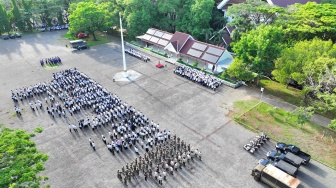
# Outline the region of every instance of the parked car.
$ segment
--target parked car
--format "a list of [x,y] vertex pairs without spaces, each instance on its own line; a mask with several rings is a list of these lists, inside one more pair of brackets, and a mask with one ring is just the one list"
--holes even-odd
[[46,27],[45,29],[44,27],[40,29],[41,32],[45,32],[46,31]]
[[85,38],[89,38],[89,34],[86,34],[82,32],[80,32],[76,34],[75,37],[81,39]]
[[311,156],[308,154],[300,150],[300,148],[299,148],[294,145],[288,145],[284,143],[277,143],[275,147],[276,147],[276,150],[281,152],[282,153],[289,153],[287,152],[293,153],[293,154],[298,156],[304,160],[303,163],[303,164],[307,164],[310,160]]
[[2,36],[3,40],[8,40],[9,38],[9,36],[8,35],[4,35]]
[[86,49],[90,48],[86,45],[79,45],[81,46],[77,46],[77,50],[80,50]]
[[16,39],[15,34],[10,34],[9,37],[11,39],[15,39],[15,37]]
[[22,37],[21,34],[17,33],[15,33],[15,37],[17,38],[21,38]]

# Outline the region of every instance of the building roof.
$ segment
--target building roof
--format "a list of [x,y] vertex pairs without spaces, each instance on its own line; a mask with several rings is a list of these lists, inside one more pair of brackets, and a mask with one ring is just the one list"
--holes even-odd
[[136,37],[140,39],[141,39],[149,43],[158,45],[162,47],[163,47],[167,46],[169,42],[173,35],[173,34],[168,32],[159,30],[154,28],[149,28],[145,34],[141,36]]
[[[173,34],[163,31],[152,28],[149,28],[145,35],[139,36],[137,38],[150,43],[164,47],[164,49],[168,50],[177,54],[181,53],[187,56],[212,64],[216,64],[225,51],[226,49],[222,47],[210,44],[195,40],[191,35],[184,33],[180,32],[176,32]],[[159,42],[162,40],[167,41],[167,45],[162,45],[164,44]],[[171,38],[168,42],[168,38],[164,38],[165,34]]]
[[223,1],[217,4],[217,9],[226,10],[227,10],[228,7],[235,4],[244,3],[247,1],[245,0],[223,0]]
[[176,44],[175,49],[177,52],[180,52],[181,49],[190,37],[192,38],[191,35],[184,33],[176,31],[171,38],[169,42],[176,42],[177,46]]
[[314,2],[319,3],[322,1],[320,0],[267,0],[267,2],[271,5],[276,5],[282,7],[288,7],[290,5],[298,3],[301,4],[306,4],[308,2]]
[[181,51],[179,51],[183,54],[194,58],[200,60],[207,62],[211,64],[216,64],[226,49],[225,48],[206,43],[200,41],[189,39],[187,43],[183,47]]
[[229,27],[223,27],[225,28],[222,28],[228,32],[224,32],[222,35],[222,39],[225,44],[225,48],[226,47],[230,46],[230,44],[232,41],[231,34],[233,31],[235,27],[231,26]]

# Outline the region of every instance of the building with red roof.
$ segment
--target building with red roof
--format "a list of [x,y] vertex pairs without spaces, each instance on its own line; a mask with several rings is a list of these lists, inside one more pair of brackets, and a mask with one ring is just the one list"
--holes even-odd
[[168,57],[177,59],[181,58],[189,62],[197,61],[199,64],[203,62],[203,68],[213,70],[216,72],[221,72],[225,69],[232,63],[233,59],[232,55],[224,48],[222,47],[206,43],[196,40],[190,35],[185,33],[179,32],[178,31],[173,34],[153,28],[149,28],[145,34],[137,37],[147,44],[145,45],[154,47],[159,51],[162,50],[169,55]]

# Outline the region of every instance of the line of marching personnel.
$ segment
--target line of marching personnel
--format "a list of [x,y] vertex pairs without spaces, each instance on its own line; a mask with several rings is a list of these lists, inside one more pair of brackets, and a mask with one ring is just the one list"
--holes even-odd
[[47,65],[57,65],[62,64],[62,63],[61,59],[57,56],[53,57],[44,59],[46,60],[42,59],[41,58],[40,63],[42,67],[46,64]]
[[147,56],[143,54],[138,51],[135,50],[131,48],[127,49],[125,49],[125,53],[126,53],[132,56],[142,60],[146,62],[150,61],[150,58]]

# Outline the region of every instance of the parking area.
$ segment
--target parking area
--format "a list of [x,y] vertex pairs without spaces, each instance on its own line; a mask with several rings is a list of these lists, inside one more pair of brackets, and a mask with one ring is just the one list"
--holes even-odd
[[[0,113],[1,123],[13,128],[21,128],[32,132],[38,126],[42,126],[45,130],[34,138],[41,152],[49,154],[49,159],[46,164],[46,170],[41,174],[49,177],[48,183],[53,187],[123,187],[122,183],[117,178],[117,171],[128,162],[133,161],[136,155],[132,152],[112,156],[100,139],[102,134],[106,135],[110,128],[101,128],[95,133],[90,130],[81,131],[77,134],[70,134],[67,127],[68,123],[76,123],[79,117],[71,118],[67,121],[59,119],[52,120],[46,112],[40,111],[33,113],[27,104],[20,104],[24,111],[21,119],[11,115],[15,114],[13,102],[10,96],[10,90],[42,82],[51,80],[52,73],[75,67],[103,86],[110,92],[117,94],[120,98],[160,124],[160,128],[169,130],[175,133],[192,146],[202,151],[203,161],[192,162],[186,169],[167,177],[168,181],[163,183],[163,187],[266,187],[264,183],[256,182],[250,175],[251,171],[257,163],[260,158],[265,157],[267,151],[274,148],[274,144],[269,143],[254,155],[250,154],[243,149],[243,145],[256,135],[231,120],[228,116],[234,101],[252,98],[248,90],[242,87],[237,90],[224,86],[216,92],[196,84],[173,73],[174,65],[169,64],[160,70],[154,66],[159,60],[151,56],[152,61],[146,63],[130,56],[126,55],[127,68],[138,72],[142,75],[134,82],[113,82],[112,78],[118,72],[122,71],[122,58],[120,42],[116,39],[112,43],[96,46],[86,50],[74,52],[64,46],[69,42],[62,37],[66,31],[57,31],[36,34],[25,35],[20,39],[0,41],[0,82],[1,86],[0,95],[1,100]],[[335,171],[314,161],[306,166],[301,166],[297,177],[302,183],[301,187],[334,187],[336,183],[336,176]],[[40,66],[39,59],[58,56],[62,59],[63,65],[47,70]],[[154,181],[145,182],[143,176],[129,185],[133,187],[159,187]],[[97,150],[93,151],[88,142],[90,137],[95,141]]]

